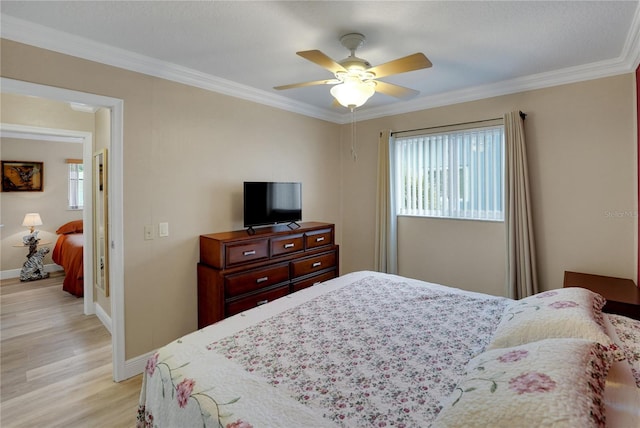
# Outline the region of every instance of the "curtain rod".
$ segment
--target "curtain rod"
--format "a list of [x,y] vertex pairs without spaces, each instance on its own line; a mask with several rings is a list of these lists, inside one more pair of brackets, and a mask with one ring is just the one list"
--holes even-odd
[[[464,125],[474,124],[493,121],[503,119],[502,117],[497,117],[499,118],[494,118],[475,121],[456,123],[455,124],[441,125],[430,127],[407,130],[391,132],[391,136],[401,133],[420,131],[423,131],[440,128]],[[518,112],[523,121],[526,119],[527,114],[521,111]]]

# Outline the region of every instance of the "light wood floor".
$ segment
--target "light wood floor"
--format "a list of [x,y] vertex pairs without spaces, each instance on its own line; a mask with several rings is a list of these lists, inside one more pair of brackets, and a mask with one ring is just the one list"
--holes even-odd
[[62,276],[58,274],[47,279],[22,283],[17,279],[0,281],[0,424],[3,428],[28,427],[135,427],[137,404],[141,383],[141,375],[120,383],[112,382],[111,345],[111,336],[95,315],[83,316],[83,300],[62,291]]

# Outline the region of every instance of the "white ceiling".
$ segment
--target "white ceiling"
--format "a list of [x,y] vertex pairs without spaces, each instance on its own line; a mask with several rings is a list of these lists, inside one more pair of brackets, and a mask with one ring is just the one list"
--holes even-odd
[[421,91],[419,96],[408,101],[402,101],[377,93],[357,112],[359,120],[510,93],[635,71],[640,61],[640,15],[638,1],[275,1],[4,1],[0,2],[1,23],[0,35],[5,38],[193,85],[339,123],[349,121],[348,109],[333,107],[328,85],[277,91],[272,86],[331,78],[328,71],[296,55],[296,51],[318,49],[338,61],[350,53],[339,42],[339,36],[351,32],[362,32],[368,40],[356,54],[375,65],[421,51],[433,62],[434,67],[380,79]]

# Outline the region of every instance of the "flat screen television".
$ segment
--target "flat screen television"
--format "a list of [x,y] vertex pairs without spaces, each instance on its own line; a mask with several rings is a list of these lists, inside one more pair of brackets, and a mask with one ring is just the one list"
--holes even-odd
[[244,226],[250,229],[255,226],[260,226],[281,223],[294,223],[302,219],[302,184],[299,182],[244,182]]

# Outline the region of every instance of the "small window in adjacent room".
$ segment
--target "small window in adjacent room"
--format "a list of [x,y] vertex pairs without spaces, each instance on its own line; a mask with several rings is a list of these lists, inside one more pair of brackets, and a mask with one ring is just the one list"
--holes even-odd
[[83,187],[84,177],[83,164],[81,159],[68,159],[66,160],[68,167],[68,207],[72,210],[83,210],[84,194]]
[[396,137],[392,154],[395,160],[396,205],[398,215],[402,215],[502,221],[504,216],[504,125],[496,125],[482,128],[466,129],[422,135]]

